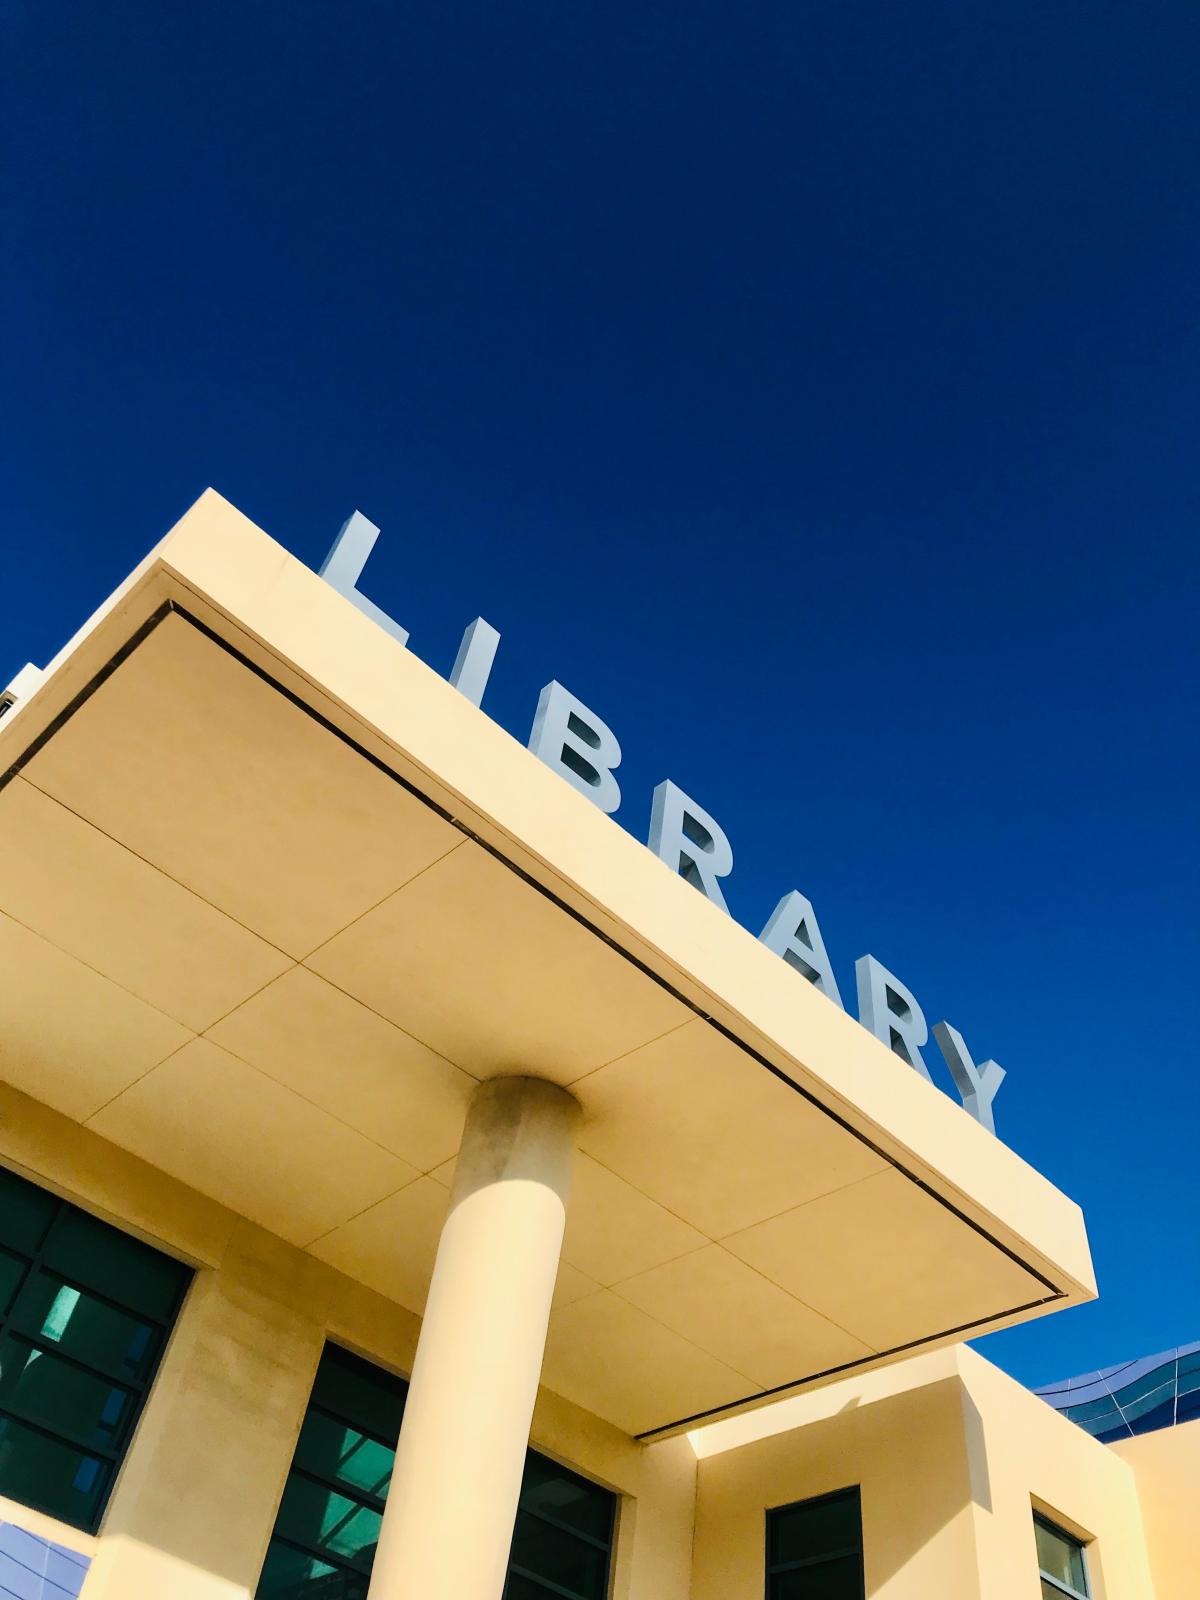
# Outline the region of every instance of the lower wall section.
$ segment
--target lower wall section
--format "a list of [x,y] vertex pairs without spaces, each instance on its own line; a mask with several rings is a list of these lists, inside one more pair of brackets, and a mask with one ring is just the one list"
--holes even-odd
[[78,1600],[89,1565],[88,1557],[11,1523],[0,1523],[0,1596],[5,1600]]
[[[763,1595],[766,1509],[860,1486],[866,1591],[871,1600],[930,1600],[931,1596],[978,1600],[979,1588],[970,1473],[964,1448],[960,1385],[952,1349],[871,1376],[856,1386],[845,1382],[795,1403],[799,1427],[700,1460],[692,1600],[760,1600]],[[892,1393],[905,1378],[914,1386]]]
[[1109,1449],[1132,1468],[1137,1486],[1156,1600],[1195,1600],[1200,1584],[1200,1419],[1113,1443]]

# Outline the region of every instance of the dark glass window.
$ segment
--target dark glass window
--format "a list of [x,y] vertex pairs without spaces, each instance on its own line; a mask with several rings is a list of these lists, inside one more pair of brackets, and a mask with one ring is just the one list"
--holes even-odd
[[[365,1600],[407,1389],[405,1381],[331,1344],[323,1352],[257,1592],[258,1600]],[[616,1496],[531,1450],[527,1456],[504,1600],[603,1600],[607,1593]]]
[[860,1495],[857,1487],[771,1510],[767,1514],[767,1600],[863,1600],[865,1590]]
[[1087,1600],[1090,1594],[1083,1543],[1039,1515],[1035,1514],[1034,1523],[1043,1600],[1062,1600],[1063,1595],[1073,1600]]
[[191,1275],[189,1269],[7,1170],[0,1169],[0,1492],[87,1531],[95,1531]]

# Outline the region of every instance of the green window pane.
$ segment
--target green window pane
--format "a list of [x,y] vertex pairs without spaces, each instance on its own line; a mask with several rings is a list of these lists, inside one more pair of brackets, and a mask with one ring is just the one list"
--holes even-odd
[[134,1404],[131,1391],[56,1358],[11,1335],[0,1339],[0,1407],[48,1427],[82,1445],[112,1449],[122,1436]]
[[0,1251],[0,1316],[5,1315],[11,1305],[26,1271],[26,1264],[17,1258]]
[[1039,1570],[1047,1577],[1054,1579],[1079,1594],[1087,1594],[1087,1580],[1082,1546],[1072,1537],[1040,1518],[1034,1518]]
[[854,1490],[775,1510],[770,1515],[770,1564],[774,1566],[861,1549],[861,1517],[858,1491]]
[[174,1313],[190,1273],[186,1267],[84,1212],[69,1209],[60,1217],[51,1232],[45,1251],[45,1266],[77,1284],[91,1288],[144,1317],[166,1322]]
[[79,1527],[92,1525],[109,1486],[110,1468],[101,1460],[0,1413],[0,1494],[34,1507]]
[[5,1169],[0,1169],[0,1242],[20,1253],[31,1254],[39,1248],[51,1220],[62,1204],[57,1198]]
[[394,1446],[398,1438],[407,1387],[405,1381],[329,1343],[321,1359],[312,1395],[312,1404],[326,1410]]
[[286,1486],[276,1525],[277,1534],[313,1550],[351,1562],[367,1573],[379,1536],[381,1517],[378,1513],[357,1501],[317,1484],[293,1471]]
[[349,1491],[367,1494],[377,1499],[385,1499],[394,1461],[394,1450],[371,1439],[356,1429],[321,1412],[310,1410],[304,1422],[297,1448],[295,1464],[319,1476],[346,1486]]
[[611,1538],[615,1498],[610,1492],[577,1476],[531,1450],[527,1455],[520,1498],[521,1506],[606,1542]]
[[863,1600],[864,1591],[863,1584],[862,1559],[856,1554],[775,1575],[771,1580],[770,1595],[772,1600]]
[[603,1600],[607,1584],[608,1552],[570,1533],[540,1521],[526,1512],[517,1517],[510,1558],[511,1566],[525,1573],[549,1581],[583,1600]]
[[366,1600],[368,1578],[344,1570],[293,1549],[274,1539],[269,1548],[257,1594],[260,1600]]
[[162,1341],[155,1326],[105,1303],[82,1290],[63,1284],[58,1278],[36,1271],[18,1298],[12,1312],[14,1326],[27,1333],[54,1343],[58,1348],[116,1377],[136,1379],[144,1377],[156,1359]]

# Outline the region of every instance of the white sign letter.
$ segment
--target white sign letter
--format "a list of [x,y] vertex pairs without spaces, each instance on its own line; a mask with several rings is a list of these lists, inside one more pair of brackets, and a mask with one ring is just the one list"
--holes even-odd
[[670,780],[665,780],[654,789],[648,845],[651,851],[723,910],[728,911],[718,880],[733,871],[733,852],[729,840],[716,821]]
[[448,681],[478,708],[481,704],[501,635],[484,618],[477,618],[464,632],[459,651]]
[[781,899],[760,936],[761,941],[838,1005],[842,1004],[839,990],[811,902],[796,890]]
[[988,1060],[977,1067],[972,1059],[961,1034],[945,1021],[933,1026],[933,1034],[951,1072],[965,1109],[990,1132],[995,1134],[993,1102],[1006,1073],[994,1060]]
[[12,712],[15,708],[19,708],[38,688],[44,676],[43,672],[30,662],[20,669],[9,683],[0,693],[0,717]]
[[619,742],[605,723],[555,680],[541,690],[528,748],[540,759],[606,813],[614,812],[620,804],[620,789],[612,773],[622,760]]
[[400,643],[406,646],[409,635],[407,631],[358,590],[357,583],[380,532],[362,513],[355,511],[343,526],[319,571],[322,578]]
[[928,1028],[921,1008],[910,991],[872,956],[866,955],[856,961],[856,973],[860,1022],[905,1061],[929,1080],[930,1075],[920,1054],[920,1047],[927,1042]]

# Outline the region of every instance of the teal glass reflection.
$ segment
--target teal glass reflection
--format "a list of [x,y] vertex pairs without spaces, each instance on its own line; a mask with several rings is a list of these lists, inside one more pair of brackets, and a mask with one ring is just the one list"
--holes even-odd
[[386,1495],[394,1461],[395,1450],[354,1428],[323,1413],[310,1409],[302,1429],[295,1458],[296,1466],[381,1501]]
[[95,1529],[191,1272],[188,1268],[10,1172],[0,1168],[0,1491],[89,1532]]
[[26,1420],[43,1424],[77,1444],[111,1450],[122,1436],[132,1405],[132,1394],[126,1389],[10,1335],[0,1341],[0,1406]]
[[[407,1389],[405,1381],[330,1343],[322,1355],[257,1594],[258,1600],[362,1600],[378,1539]],[[527,1457],[504,1600],[605,1600],[608,1590],[616,1499],[610,1492],[530,1450]]]
[[43,1272],[33,1276],[15,1303],[12,1313],[14,1328],[55,1345],[57,1349],[111,1375],[136,1380],[145,1376],[157,1356],[162,1341],[154,1325]]

